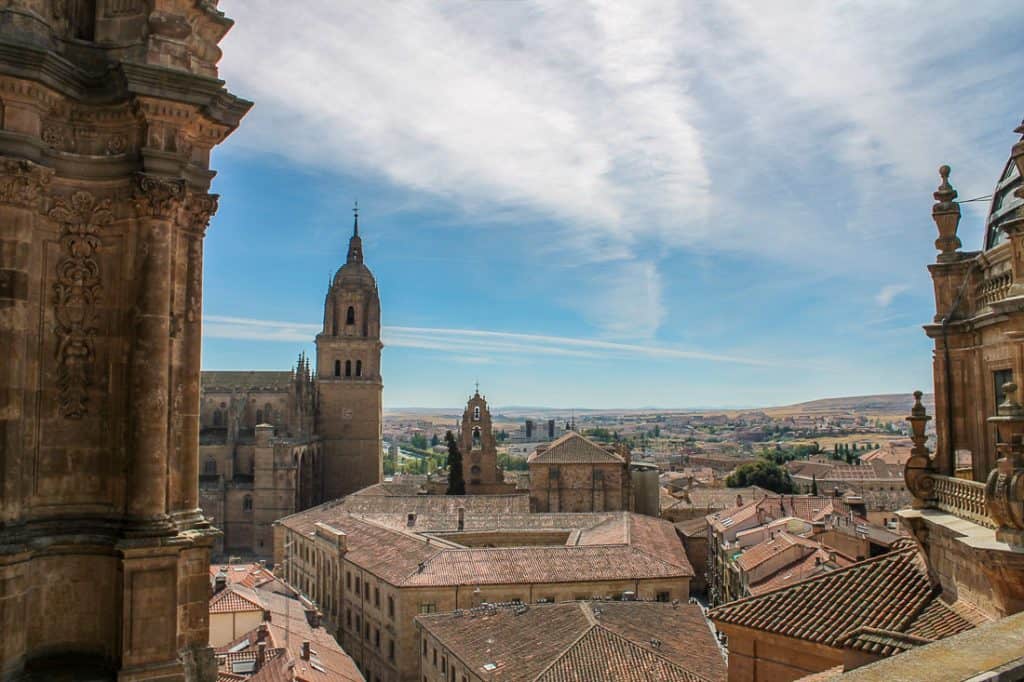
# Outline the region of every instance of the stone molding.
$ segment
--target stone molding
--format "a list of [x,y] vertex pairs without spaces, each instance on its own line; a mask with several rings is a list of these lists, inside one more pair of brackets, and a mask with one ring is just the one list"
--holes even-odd
[[4,158],[0,162],[0,204],[6,204],[38,210],[45,195],[45,189],[49,184],[54,174],[53,170],[28,161]]

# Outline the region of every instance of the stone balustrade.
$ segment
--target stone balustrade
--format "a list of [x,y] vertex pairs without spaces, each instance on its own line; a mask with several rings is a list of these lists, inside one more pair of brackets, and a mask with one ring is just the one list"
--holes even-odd
[[929,478],[933,484],[933,497],[931,501],[933,507],[956,516],[990,528],[997,527],[988,514],[985,497],[985,484],[969,480],[935,474],[930,474]]

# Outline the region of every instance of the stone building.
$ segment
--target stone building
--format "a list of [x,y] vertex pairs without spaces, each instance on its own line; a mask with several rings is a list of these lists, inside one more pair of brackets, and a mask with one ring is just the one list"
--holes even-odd
[[572,601],[549,604],[526,605],[518,604],[490,605],[442,614],[424,614],[415,618],[420,636],[420,678],[428,682],[559,682],[565,680],[616,682],[682,681],[725,682],[726,669],[721,652],[699,605],[633,601],[606,602]]
[[[620,454],[615,448],[603,447],[571,430],[549,444],[540,445],[528,458],[531,506],[537,512],[593,512],[632,509],[628,451]],[[655,475],[655,496],[657,491]]]
[[491,416],[485,397],[481,396],[478,389],[469,399],[463,415],[458,434],[459,449],[462,456],[462,472],[467,494],[508,494],[515,491],[515,486],[505,483],[504,472],[497,462],[497,446],[495,436],[492,429]]
[[326,295],[323,328],[316,338],[317,436],[322,440],[323,458],[323,489],[325,499],[333,499],[380,482],[383,476],[382,441],[381,312],[376,281],[364,261],[357,214],[345,264],[337,272]]
[[275,529],[275,561],[280,575],[318,605],[328,626],[368,679],[390,682],[419,680],[419,637],[413,621],[418,614],[472,608],[487,603],[519,601],[527,604],[598,598],[634,598],[662,601],[687,599],[693,572],[673,525],[659,519],[625,512],[578,514],[530,514],[527,495],[475,495],[459,496],[391,494],[387,483],[280,520]]
[[316,338],[317,356],[314,367],[303,353],[292,372],[203,372],[201,411],[201,484],[203,508],[223,531],[214,552],[267,558],[272,552],[272,522],[282,517],[380,482],[383,469],[380,303],[375,280],[364,262],[357,214],[345,264],[337,272],[327,292],[323,328]]
[[222,533],[214,546],[214,555],[249,555],[269,557],[272,553],[272,523],[279,518],[312,506],[323,499],[322,453],[320,441],[313,436],[315,396],[308,359],[301,355],[292,372],[202,372],[200,424],[200,497],[203,510]]
[[35,0],[3,3],[0,12],[0,358],[0,676],[54,679],[69,668],[78,679],[211,679],[213,659],[208,646],[207,567],[214,534],[200,510],[198,491],[199,378],[203,237],[218,200],[210,193],[210,151],[234,130],[251,105],[228,93],[217,76],[218,42],[233,25],[212,0]]

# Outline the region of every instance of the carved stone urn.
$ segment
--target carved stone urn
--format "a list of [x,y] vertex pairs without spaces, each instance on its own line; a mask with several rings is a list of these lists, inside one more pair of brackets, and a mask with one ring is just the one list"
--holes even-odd
[[1003,403],[997,407],[997,415],[987,420],[996,426],[999,439],[997,450],[1000,456],[996,467],[990,474],[986,482],[985,495],[986,507],[990,516],[997,525],[996,539],[1015,545],[1024,545],[1024,462],[1021,457],[1024,452],[1024,409],[1017,400],[1017,384],[1010,382],[1002,386],[1006,397]]

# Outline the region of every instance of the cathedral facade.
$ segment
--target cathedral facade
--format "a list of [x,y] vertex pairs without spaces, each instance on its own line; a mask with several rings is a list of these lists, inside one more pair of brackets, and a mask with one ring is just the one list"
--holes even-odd
[[214,546],[215,556],[269,557],[272,552],[272,526],[275,520],[382,481],[382,403],[380,305],[375,279],[364,263],[357,217],[345,262],[333,279],[326,295],[323,329],[316,337],[317,356],[315,362],[301,354],[293,371],[203,371],[200,422],[200,489],[202,508],[223,533]]

